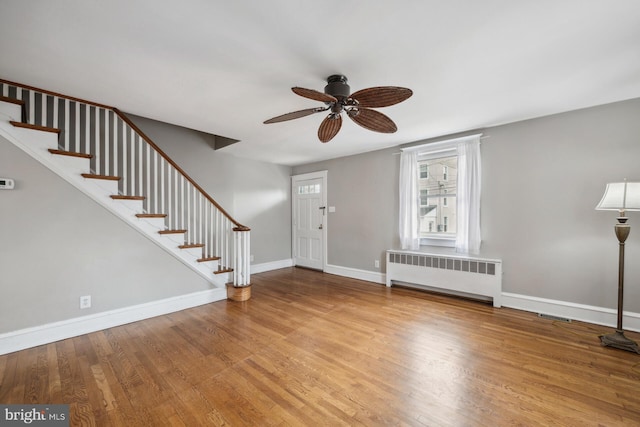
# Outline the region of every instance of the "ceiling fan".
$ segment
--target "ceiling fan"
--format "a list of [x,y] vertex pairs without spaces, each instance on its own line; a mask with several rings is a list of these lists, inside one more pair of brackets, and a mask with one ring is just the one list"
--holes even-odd
[[371,108],[387,107],[401,102],[412,96],[413,92],[407,88],[391,86],[374,87],[363,89],[351,94],[347,79],[344,75],[332,75],[327,78],[327,84],[324,89],[324,93],[315,90],[298,87],[293,87],[292,91],[300,96],[325,103],[323,107],[310,108],[285,114],[266,120],[263,124],[277,123],[307,116],[316,113],[330,110],[329,114],[322,122],[318,130],[318,136],[321,142],[325,143],[331,140],[341,128],[343,111],[357,124],[372,131],[384,133],[393,133],[397,131],[396,125],[389,117]]

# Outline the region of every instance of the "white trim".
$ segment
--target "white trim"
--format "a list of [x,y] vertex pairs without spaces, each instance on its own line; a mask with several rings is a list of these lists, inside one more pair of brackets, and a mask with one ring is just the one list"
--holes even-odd
[[294,266],[293,265],[293,259],[287,259],[258,264],[254,264],[250,266],[252,275],[255,274],[275,270]]
[[455,145],[459,142],[480,138],[482,136],[482,132],[478,134],[468,135],[466,136],[428,143],[412,146],[401,148],[401,151],[433,151],[437,149],[446,150],[455,148]]
[[226,289],[217,288],[155,301],[66,320],[6,333],[0,335],[0,355],[9,353],[97,331],[167,314],[226,299]]
[[383,273],[364,270],[334,265],[327,265],[325,269],[325,273],[333,274],[337,275],[361,280],[371,282],[378,284],[386,284],[386,275]]
[[323,184],[322,187],[322,202],[325,207],[324,211],[323,226],[323,266],[322,271],[326,271],[328,259],[328,228],[329,228],[327,199],[328,201],[328,170],[323,170],[321,171],[313,172],[295,175],[291,175],[291,198],[292,196],[291,211],[292,218],[291,225],[291,246],[294,264],[295,266],[295,240],[296,236],[294,220],[295,216],[295,209],[294,192],[295,182],[300,181],[314,179],[322,179]]
[[438,247],[444,247],[455,248],[455,237],[452,238],[448,237],[437,237],[420,237],[420,246],[426,250],[431,246]]
[[[617,322],[617,311],[613,309],[542,298],[503,292],[502,295],[502,306],[532,312],[556,316],[589,323],[611,327],[615,327]],[[623,328],[626,330],[636,331],[640,332],[640,313],[624,312],[623,319]]]

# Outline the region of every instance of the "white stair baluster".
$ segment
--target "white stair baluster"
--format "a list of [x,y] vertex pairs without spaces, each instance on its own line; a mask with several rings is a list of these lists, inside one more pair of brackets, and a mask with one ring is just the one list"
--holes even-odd
[[70,113],[70,100],[65,98],[64,101],[64,130],[63,128],[64,136],[64,150],[70,151]]
[[[150,147],[146,144],[144,144],[146,154],[144,158],[146,169],[146,186],[147,206],[148,212],[153,212],[153,197],[151,193],[151,175],[150,170],[151,166],[150,161]],[[144,139],[140,138],[141,146],[143,145],[143,140]]]
[[104,175],[111,175],[110,154],[109,133],[110,135],[109,116],[109,112],[106,110],[101,110],[104,111],[104,138],[103,142],[104,154]]
[[95,173],[95,164],[96,160],[95,153],[90,143],[91,139],[90,134],[90,121],[91,123],[90,114],[90,106],[85,104],[85,152],[95,155],[92,161],[94,168]]
[[[28,123],[32,124],[36,124],[35,121],[35,92],[33,91],[28,91],[29,107],[29,112]],[[22,99],[22,90],[18,90],[19,95],[17,99]]]
[[117,127],[118,122],[117,117],[115,113],[110,111],[109,113],[111,118],[112,126],[113,124],[112,135],[112,140],[109,145],[112,147],[113,153],[112,165],[113,165],[112,169],[115,176],[121,176],[120,165],[118,154],[119,154],[118,145],[119,145]]
[[[135,137],[137,142],[138,150],[137,156],[138,156],[137,160],[138,166],[136,177],[138,184],[138,195],[145,196],[143,189],[143,155],[142,140],[139,135],[138,136],[136,132]],[[145,198],[145,205],[146,207],[149,201]]]
[[121,170],[123,194],[132,195],[132,192],[129,192],[129,180],[127,156],[128,152],[128,147],[126,135],[126,128],[125,124],[121,120],[122,126],[121,146],[122,156],[122,161]]
[[78,102],[74,102],[75,120],[75,139],[74,143],[75,143],[74,151],[77,152],[81,152],[80,143],[81,139],[80,130],[80,105]]

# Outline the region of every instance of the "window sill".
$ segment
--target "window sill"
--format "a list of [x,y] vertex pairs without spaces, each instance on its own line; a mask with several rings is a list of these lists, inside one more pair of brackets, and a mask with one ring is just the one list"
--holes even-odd
[[451,238],[439,237],[426,237],[420,239],[420,246],[450,247],[455,247],[455,237]]

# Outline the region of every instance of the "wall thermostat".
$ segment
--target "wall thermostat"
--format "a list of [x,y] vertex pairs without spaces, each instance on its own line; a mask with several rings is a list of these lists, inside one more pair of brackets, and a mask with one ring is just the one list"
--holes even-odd
[[0,189],[5,189],[9,190],[14,188],[15,183],[13,179],[7,178],[0,178]]

